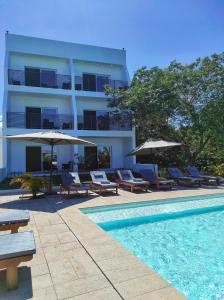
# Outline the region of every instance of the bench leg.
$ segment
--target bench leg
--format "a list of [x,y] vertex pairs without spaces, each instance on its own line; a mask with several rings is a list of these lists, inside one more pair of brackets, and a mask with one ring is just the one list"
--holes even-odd
[[18,286],[18,272],[16,264],[15,266],[9,266],[7,269],[6,273],[7,287],[8,290],[12,290],[17,288]]
[[18,233],[18,227],[16,226],[14,227],[12,227],[11,231],[12,235],[14,233]]

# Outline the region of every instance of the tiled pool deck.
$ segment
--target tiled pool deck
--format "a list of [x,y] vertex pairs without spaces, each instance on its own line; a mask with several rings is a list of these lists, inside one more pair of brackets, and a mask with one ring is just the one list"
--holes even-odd
[[37,251],[32,261],[20,265],[19,272],[19,287],[16,291],[7,292],[5,288],[5,271],[0,271],[0,300],[22,300],[29,299],[48,300],[59,299],[82,300],[115,300],[119,299],[142,300],[170,300],[187,299],[158,275],[126,250],[109,235],[79,211],[80,207],[89,207],[159,199],[207,194],[224,192],[224,188],[203,188],[178,190],[174,191],[145,193],[131,193],[120,189],[120,195],[108,194],[104,196],[93,195],[68,198],[59,195],[35,200],[20,200],[18,195],[0,196],[0,212],[12,209],[29,209],[31,216],[31,221],[27,227],[19,230],[33,230],[37,247]]

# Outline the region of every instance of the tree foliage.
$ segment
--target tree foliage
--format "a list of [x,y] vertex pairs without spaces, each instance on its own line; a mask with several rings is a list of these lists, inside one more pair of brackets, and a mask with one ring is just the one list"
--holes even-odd
[[107,92],[111,97],[109,105],[117,108],[117,113],[126,112],[131,117],[136,127],[137,139],[138,144],[150,137],[155,138],[160,138],[180,141],[184,146],[181,153],[176,155],[176,163],[195,163],[203,166],[216,165],[221,164],[223,159],[224,133],[224,53],[219,54],[215,54],[210,57],[200,58],[190,64],[184,65],[175,61],[171,62],[167,68],[162,69],[155,67],[150,69],[144,68],[137,70],[130,85],[130,88],[126,90],[117,90],[107,89]]

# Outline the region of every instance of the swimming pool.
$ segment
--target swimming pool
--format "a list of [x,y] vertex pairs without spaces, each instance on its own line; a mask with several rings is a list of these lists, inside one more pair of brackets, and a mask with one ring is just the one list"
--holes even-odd
[[224,194],[200,196],[166,200],[162,201],[153,201],[88,209],[82,209],[85,214],[110,234],[130,251],[161,275],[165,279],[190,299],[196,300],[224,299]]

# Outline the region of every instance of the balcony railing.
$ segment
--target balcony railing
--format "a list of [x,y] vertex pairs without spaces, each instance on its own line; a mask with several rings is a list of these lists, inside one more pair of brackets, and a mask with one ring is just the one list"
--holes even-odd
[[8,72],[8,83],[14,85],[30,86],[39,87],[49,88],[64,89],[71,89],[71,75],[67,75],[55,74],[53,81],[51,77],[49,80],[43,79],[41,77],[36,80],[33,80],[33,82],[27,80],[26,75],[24,70],[15,70],[9,69]]
[[75,89],[78,90],[89,91],[100,92],[104,92],[104,88],[107,86],[108,86],[115,90],[123,89],[127,89],[128,87],[128,82],[126,81],[109,79],[107,78],[103,78],[103,76],[97,76],[96,74],[96,81],[94,85],[94,86],[88,88],[84,87],[86,86],[84,81],[85,81],[84,77],[80,76],[75,76]]
[[42,114],[37,114],[33,113],[29,115],[23,112],[8,112],[7,115],[7,127],[10,128],[18,128],[39,129],[56,129],[69,130],[74,129],[74,119],[72,115],[64,114],[50,114],[46,115]]
[[124,117],[119,116],[119,117],[110,112],[96,112],[96,116],[91,116],[79,115],[77,116],[78,126],[78,130],[98,130],[119,131],[128,131],[132,130],[132,123],[129,117],[123,116]]

